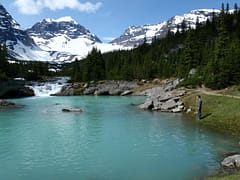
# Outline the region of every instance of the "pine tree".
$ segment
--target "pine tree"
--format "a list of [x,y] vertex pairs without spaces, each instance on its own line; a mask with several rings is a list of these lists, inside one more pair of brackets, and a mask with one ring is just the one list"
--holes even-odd
[[8,55],[8,54],[7,50],[6,45],[0,45],[0,79],[7,79],[8,70],[9,66],[7,57]]

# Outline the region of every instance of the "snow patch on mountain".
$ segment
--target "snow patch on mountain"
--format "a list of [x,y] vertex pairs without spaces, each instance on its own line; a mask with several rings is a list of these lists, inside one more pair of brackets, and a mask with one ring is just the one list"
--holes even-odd
[[[25,45],[20,41],[19,40],[14,44],[12,49],[9,49],[10,53],[15,54],[15,58],[17,59],[24,60],[28,60],[45,61],[51,61],[52,59],[52,58],[49,54],[49,52],[44,51],[36,46],[30,47]],[[7,41],[6,44],[7,46],[12,43],[11,41]]]
[[55,22],[59,23],[62,22],[70,22],[74,24],[79,24],[70,16],[64,16],[66,17],[61,17],[57,19],[47,18],[45,20],[50,23]]
[[181,26],[183,22],[185,23],[187,27],[194,28],[192,29],[196,28],[196,22],[203,23],[207,21],[207,19],[211,19],[214,11],[216,15],[220,13],[220,10],[210,9],[200,9],[196,10],[193,10],[188,13],[182,15],[178,15],[173,17],[166,21],[156,24],[150,24],[139,26],[130,26],[122,35],[111,42],[111,43],[124,46],[127,47],[132,47],[137,46],[141,44],[145,41],[147,41],[147,43],[151,43],[154,38],[160,38],[165,37],[165,36],[168,32],[169,31],[176,33],[178,29],[180,32],[181,30]]

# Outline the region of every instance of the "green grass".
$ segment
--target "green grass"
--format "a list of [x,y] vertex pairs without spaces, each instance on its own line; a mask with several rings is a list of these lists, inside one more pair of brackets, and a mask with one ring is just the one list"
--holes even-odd
[[190,116],[195,117],[194,111],[195,113],[196,109],[196,99],[195,101],[196,95],[201,95],[203,103],[202,109],[202,113],[203,119],[199,122],[206,126],[225,133],[233,135],[238,136],[240,135],[240,99],[235,98],[231,97],[222,96],[208,95],[196,93],[191,93],[185,97],[184,96],[183,101],[186,107],[191,107],[192,109]]
[[224,177],[210,177],[205,180],[240,180],[240,173],[237,174]]
[[[240,134],[240,99],[227,96],[219,96],[202,94],[202,93],[191,92],[189,95],[185,96],[182,100],[184,103],[186,107],[191,107],[192,111],[187,115],[189,116],[205,126],[211,128],[220,132],[233,135],[239,138]],[[196,95],[201,95],[203,103],[202,109],[202,113],[203,117],[200,121],[196,118],[196,114],[193,113],[196,111]],[[240,173],[237,174],[223,177],[209,177],[205,179],[209,180],[240,180]],[[237,96],[236,92],[234,95]],[[226,95],[230,95],[229,93]]]

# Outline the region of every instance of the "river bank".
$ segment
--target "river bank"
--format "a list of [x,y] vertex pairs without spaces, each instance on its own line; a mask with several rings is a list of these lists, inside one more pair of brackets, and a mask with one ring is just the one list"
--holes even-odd
[[[201,89],[194,89],[176,88],[180,81],[177,79],[162,80],[156,79],[152,81],[147,81],[143,80],[139,81],[104,81],[85,83],[75,83],[64,85],[61,91],[55,95],[61,96],[84,95],[95,95],[99,96],[104,95],[109,95],[114,96],[119,95],[123,96],[127,95],[140,96],[146,96],[146,99],[144,103],[138,106],[138,109],[143,110],[175,112],[185,112],[188,110],[187,116],[194,120],[195,118],[195,99],[196,95],[201,95],[203,100],[203,117],[201,121],[197,121],[197,123],[220,132],[233,135],[236,137],[240,136],[239,130],[240,126],[239,120],[240,114],[239,115],[240,100],[234,96],[229,95],[224,91],[225,95],[219,94],[210,90],[208,91]],[[41,83],[37,88],[42,87]],[[60,82],[59,85],[63,85]]]
[[[188,93],[181,99],[185,105],[186,108],[192,110],[185,114],[190,118],[194,120],[201,125],[213,130],[227,135],[231,135],[240,141],[240,108],[239,110],[240,104],[240,100],[239,91],[234,87],[232,87],[227,89],[218,91],[214,91],[209,89],[203,88],[194,89],[188,90]],[[239,173],[235,175],[230,175],[237,173],[240,167],[240,160],[238,159],[240,152],[240,145],[238,152],[230,152],[230,155],[226,155],[222,157],[222,161],[221,163],[222,167],[216,177],[212,177],[206,178],[209,180],[232,180],[239,179],[240,175]],[[197,95],[201,96],[203,102],[202,115],[202,119],[198,120],[195,113],[196,111],[196,101],[195,99]],[[233,88],[235,90],[233,93]]]
[[240,99],[236,97],[225,95],[218,94],[211,91],[206,92],[206,90],[193,89],[188,92],[187,95],[182,98],[183,103],[185,104],[186,108],[191,109],[191,112],[187,115],[193,118],[191,119],[196,119],[196,115],[194,114],[196,111],[196,101],[195,99],[197,95],[201,95],[203,101],[202,118],[199,122],[203,125],[215,130],[220,131],[220,132],[230,134],[237,137],[240,137],[240,108],[239,110],[240,104]]

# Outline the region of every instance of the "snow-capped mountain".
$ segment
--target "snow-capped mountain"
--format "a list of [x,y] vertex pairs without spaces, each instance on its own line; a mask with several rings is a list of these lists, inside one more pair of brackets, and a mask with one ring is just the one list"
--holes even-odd
[[[37,23],[29,29],[27,29],[27,33],[31,36],[39,47],[45,50],[50,51],[64,51],[68,52],[69,51],[74,54],[80,53],[79,52],[79,46],[83,43],[85,43],[87,47],[97,42],[101,43],[100,39],[99,38],[84,27],[79,24],[74,20],[70,17],[63,17],[55,20],[50,18],[42,20],[42,21]],[[75,41],[79,41],[75,43],[73,43],[73,42]],[[81,44],[76,44],[79,43]]]
[[100,39],[96,35],[92,34],[89,30],[79,24],[74,20],[70,17],[63,17],[55,20],[50,18],[42,20],[41,22],[35,24],[32,28],[25,30],[18,24],[0,3],[0,44],[6,44],[11,58],[15,58],[21,60],[51,61],[58,62],[70,62],[76,59],[76,58],[80,59],[84,57],[95,47],[104,52],[112,51],[117,49],[121,49],[124,47],[117,45],[107,44],[101,43]]
[[35,58],[38,60],[42,60],[40,59],[39,59],[39,55],[44,56],[48,56],[48,53],[44,53],[35,43],[32,38],[28,35],[26,31],[24,31],[21,27],[12,17],[0,3],[0,43],[2,44],[6,44],[7,48],[8,48],[10,56],[19,59],[24,59]]
[[[66,57],[69,56],[68,60],[73,61],[76,57],[80,59],[87,55],[89,51],[91,51],[93,47],[97,47],[99,49],[103,52],[105,52],[117,49],[121,49],[122,47],[117,45],[107,44],[103,44],[99,38],[94,34],[93,34],[87,29],[83,26],[79,24],[73,19],[68,16],[66,17],[62,17],[58,19],[52,19],[48,18],[41,21],[37,23],[29,29],[27,29],[27,33],[32,37],[37,45],[42,49],[46,51],[49,51],[56,55],[56,59],[61,60],[66,60]],[[63,56],[62,52],[65,52],[65,55]]]
[[169,30],[172,32],[177,32],[177,30],[181,31],[181,27],[183,23],[187,26],[185,27],[195,28],[196,26],[196,22],[203,23],[212,18],[214,12],[216,15],[220,13],[220,10],[206,9],[200,9],[198,10],[193,10],[189,13],[184,14],[180,16],[175,16],[166,21],[156,24],[150,24],[139,26],[130,26],[122,35],[111,42],[111,43],[124,46],[127,47],[133,47],[143,43],[145,40],[149,43],[151,43],[153,38],[160,38],[165,36]]
[[102,53],[122,49],[130,49],[144,42],[146,38],[148,43],[152,42],[152,39],[156,37],[164,37],[169,30],[175,32],[179,29],[181,32],[181,26],[184,22],[187,27],[195,28],[197,20],[200,23],[204,22],[212,17],[213,11],[217,14],[219,14],[220,10],[211,10],[207,9],[195,10],[181,16],[175,16],[161,23],[139,26],[131,26],[118,38],[108,44],[102,43],[100,39],[83,26],[69,16],[56,19],[45,19],[37,23],[30,28],[25,30],[17,23],[0,3],[0,44],[6,44],[11,57],[21,60],[53,61],[56,62],[70,62],[75,60],[76,58],[81,59],[85,57],[92,49],[94,47],[100,50]]

